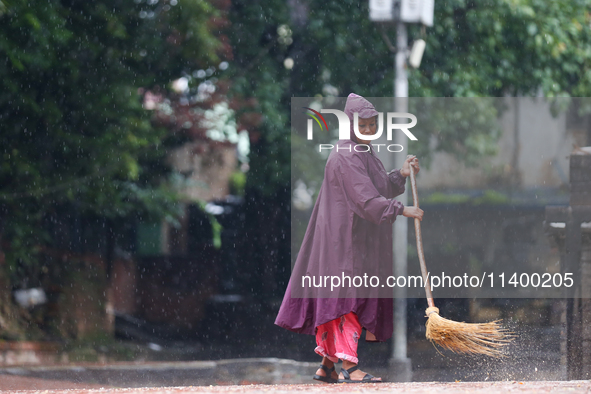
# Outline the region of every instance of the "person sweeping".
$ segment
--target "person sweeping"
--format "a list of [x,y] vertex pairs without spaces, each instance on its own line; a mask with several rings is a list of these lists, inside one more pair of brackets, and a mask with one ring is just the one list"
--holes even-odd
[[[351,122],[350,139],[341,139],[327,160],[323,182],[315,205],[281,306],[275,324],[295,332],[316,336],[316,353],[323,357],[321,365],[313,379],[328,383],[374,383],[383,381],[359,369],[357,349],[363,328],[368,342],[386,341],[393,334],[393,303],[391,288],[375,285],[371,278],[385,278],[392,274],[392,224],[400,215],[421,221],[424,213],[419,207],[405,206],[394,198],[404,192],[406,179],[411,173],[411,166],[417,174],[420,169],[416,156],[408,156],[402,168],[387,172],[375,154],[369,140],[357,137],[353,130],[355,112],[358,117],[358,131],[362,136],[375,134],[378,126],[378,112],[369,101],[356,94],[350,94],[345,105],[345,112]],[[334,286],[337,278],[350,284],[336,289],[326,286],[326,280],[330,277]],[[334,366],[341,359],[343,364],[339,375]],[[365,283],[361,285],[354,280],[365,275]]]

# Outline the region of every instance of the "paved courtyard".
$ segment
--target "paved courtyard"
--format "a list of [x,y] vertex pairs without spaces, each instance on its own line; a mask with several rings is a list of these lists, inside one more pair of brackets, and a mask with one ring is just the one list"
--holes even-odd
[[28,389],[27,394],[42,393],[48,394],[107,393],[150,393],[154,394],[201,393],[219,394],[224,393],[259,393],[263,392],[284,393],[370,393],[377,392],[425,394],[450,394],[469,393],[496,394],[519,393],[582,393],[591,394],[591,381],[547,381],[525,382],[512,381],[500,382],[461,382],[447,383],[425,382],[372,384],[287,384],[265,385],[260,384],[250,385],[209,386],[145,388],[124,388],[98,387],[94,384],[90,387],[77,383],[62,382],[62,389],[59,381],[42,381],[38,379],[19,377],[11,377],[17,379],[12,381],[13,386],[5,386],[8,382],[2,377],[0,383],[4,393],[24,393],[20,390]]

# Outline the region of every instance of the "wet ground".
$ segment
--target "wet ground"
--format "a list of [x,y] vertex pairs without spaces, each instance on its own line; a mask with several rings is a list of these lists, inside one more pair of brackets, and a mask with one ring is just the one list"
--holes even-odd
[[[147,358],[132,362],[57,363],[46,365],[13,365],[0,367],[0,391],[7,392],[18,390],[34,390],[26,392],[71,393],[87,392],[128,393],[180,393],[184,392],[211,393],[300,392],[304,393],[337,392],[372,392],[385,391],[397,393],[541,393],[548,392],[591,393],[591,381],[561,381],[567,374],[560,360],[558,330],[550,326],[546,331],[540,330],[525,332],[509,347],[507,357],[496,359],[462,356],[439,351],[423,338],[412,343],[410,352],[413,382],[353,385],[338,384],[334,385],[313,384],[311,378],[318,367],[319,357],[312,352],[312,339],[301,345],[299,349],[285,348],[283,352],[266,348],[263,353],[276,354],[282,353],[302,359],[311,352],[314,362],[272,357],[254,358],[224,358],[236,353],[216,345],[214,353],[208,353],[204,347],[181,347],[187,354],[172,351],[175,347],[162,346],[158,361]],[[391,381],[405,381],[396,376],[399,366],[386,364],[390,353],[387,344],[364,344],[360,348],[360,356],[364,361],[363,370]],[[196,355],[204,358],[196,362]]]
[[398,383],[366,384],[306,384],[250,385],[171,387],[134,388],[89,387],[79,384],[72,385],[67,382],[62,388],[59,381],[49,381],[41,382],[37,379],[18,377],[11,377],[12,383],[3,375],[0,379],[0,386],[4,393],[18,393],[25,389],[27,394],[39,393],[58,394],[97,393],[151,393],[155,394],[164,393],[255,393],[263,392],[284,393],[367,393],[380,392],[426,394],[484,393],[491,394],[524,393],[591,393],[591,381],[579,381],[507,382],[460,382],[448,383],[426,382]]

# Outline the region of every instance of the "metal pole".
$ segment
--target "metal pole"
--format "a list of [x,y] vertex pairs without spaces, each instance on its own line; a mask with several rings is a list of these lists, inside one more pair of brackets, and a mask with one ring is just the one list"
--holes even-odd
[[[391,363],[395,370],[396,380],[405,381],[410,381],[412,372],[410,362],[407,356],[407,292],[405,287],[396,287],[394,305],[394,333],[391,359]],[[397,50],[395,58],[394,107],[396,112],[408,112],[408,82],[406,70],[407,32],[405,23],[398,21],[397,26]],[[394,223],[393,228],[394,240],[393,244],[394,266],[394,276],[407,276],[407,240],[408,224],[406,218],[400,217]],[[401,169],[407,155],[402,153],[394,155],[394,168]],[[403,133],[397,133],[394,142],[407,147],[407,141]],[[407,191],[396,198],[406,206],[407,202]]]

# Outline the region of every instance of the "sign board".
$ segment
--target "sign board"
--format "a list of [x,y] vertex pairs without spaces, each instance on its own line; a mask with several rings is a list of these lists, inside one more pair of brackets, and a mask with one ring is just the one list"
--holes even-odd
[[370,20],[376,22],[401,21],[407,23],[421,23],[427,26],[433,26],[434,0],[369,0],[370,16]]
[[394,17],[394,0],[369,0],[370,20],[376,22],[384,22],[393,21]]
[[400,0],[400,19],[402,22],[413,23],[421,23],[427,26],[433,26],[434,0]]

